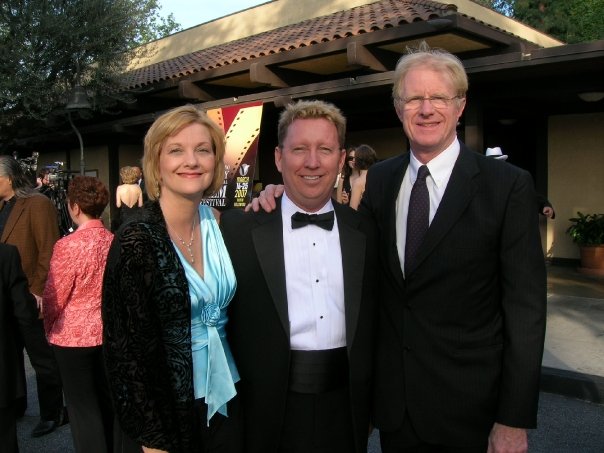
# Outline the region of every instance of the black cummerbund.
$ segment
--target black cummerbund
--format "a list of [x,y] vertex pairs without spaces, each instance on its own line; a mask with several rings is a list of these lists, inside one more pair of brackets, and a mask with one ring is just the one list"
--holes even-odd
[[308,394],[317,394],[331,391],[348,385],[348,360],[346,347],[336,348],[335,349],[306,351],[296,350],[291,350],[291,358],[289,382],[289,390],[293,392]]

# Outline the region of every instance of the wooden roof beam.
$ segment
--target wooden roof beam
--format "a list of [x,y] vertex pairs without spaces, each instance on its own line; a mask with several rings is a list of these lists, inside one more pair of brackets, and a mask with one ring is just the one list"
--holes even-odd
[[348,66],[355,68],[361,67],[370,69],[376,72],[384,72],[389,70],[387,66],[372,52],[365,46],[355,41],[347,43],[347,58]]
[[265,65],[261,63],[255,62],[250,65],[249,75],[251,83],[258,83],[263,85],[267,85],[271,87],[278,88],[285,88],[289,86],[286,82],[282,80],[279,76]]
[[216,99],[206,91],[202,89],[193,82],[188,80],[181,80],[178,85],[178,94],[180,98],[201,101],[205,102]]

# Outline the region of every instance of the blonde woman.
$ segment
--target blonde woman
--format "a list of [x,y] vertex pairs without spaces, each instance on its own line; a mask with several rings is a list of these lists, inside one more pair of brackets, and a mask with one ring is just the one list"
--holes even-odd
[[201,111],[189,104],[167,112],[155,121],[145,136],[143,166],[149,200],[137,216],[119,230],[109,253],[103,293],[104,353],[110,388],[120,426],[125,434],[121,452],[131,441],[137,446],[131,451],[180,453],[199,452],[241,452],[240,433],[235,383],[240,379],[225,335],[226,308],[235,293],[236,283],[233,267],[218,227],[219,212],[199,203],[220,188],[224,177],[224,133]]
[[120,223],[125,223],[133,216],[138,208],[142,207],[143,203],[143,194],[138,182],[140,176],[138,167],[127,166],[120,168],[120,177],[123,183],[116,188],[116,205],[120,210]]

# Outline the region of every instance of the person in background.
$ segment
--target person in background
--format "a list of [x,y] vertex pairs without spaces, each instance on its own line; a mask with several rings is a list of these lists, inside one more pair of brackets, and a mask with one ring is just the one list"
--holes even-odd
[[144,175],[142,170],[140,166],[136,166],[132,168],[135,168],[138,174],[138,178],[137,182],[139,186],[141,189],[143,196],[143,202],[147,201],[147,197],[145,183]]
[[135,451],[180,453],[201,452],[239,453],[242,447],[235,385],[240,379],[226,338],[227,306],[235,293],[236,281],[233,267],[218,227],[220,212],[199,203],[223,186],[225,142],[223,131],[202,111],[188,104],[170,111],[157,118],[145,136],[143,164],[149,200],[133,220],[119,229],[110,250],[104,278],[102,310],[104,331],[103,346],[111,394],[119,424],[124,433],[120,448]]
[[52,193],[53,189],[50,185],[50,171],[47,169],[43,169],[37,174],[36,184],[37,182],[36,188],[39,192],[45,195],[50,198],[52,198]]
[[[543,215],[549,219],[555,219],[555,213],[554,209],[552,205],[546,197],[538,193],[535,193],[535,196],[537,207],[539,214]],[[508,155],[503,154],[500,147],[495,147],[493,148],[487,148],[485,154],[487,157],[491,157],[497,160],[507,161]]]
[[61,239],[55,244],[43,296],[45,330],[59,366],[67,408],[70,415],[72,436],[76,453],[111,453],[113,446],[113,414],[107,386],[102,355],[101,295],[103,274],[113,234],[105,228],[100,218],[109,201],[109,191],[98,178],[86,176],[76,176],[69,183],[67,195],[68,210],[72,220],[78,228],[75,232]]
[[372,374],[374,329],[377,312],[377,251],[375,225],[350,208],[330,200],[335,180],[344,162],[345,118],[333,104],[309,100],[288,105],[280,116],[275,162],[285,184],[285,194],[273,213],[244,213],[236,209],[223,213],[222,229],[238,278],[238,291],[229,310],[229,337],[241,375],[242,411],[244,415],[245,451],[249,453],[307,452],[360,453],[367,451]]
[[368,145],[363,144],[358,146],[355,150],[355,160],[354,162],[355,168],[359,173],[359,175],[352,184],[350,192],[350,207],[356,210],[358,207],[365,189],[367,171],[377,160],[377,155],[374,149]]
[[348,205],[350,201],[351,190],[351,186],[359,176],[359,172],[355,167],[356,148],[353,147],[349,149],[346,159],[346,163],[341,172],[343,176],[339,178],[338,185],[336,192],[336,202],[343,204]]
[[18,250],[15,246],[0,243],[0,445],[3,453],[18,453],[18,447],[16,425],[17,400],[26,394],[25,381],[22,363],[21,346],[18,337],[21,331],[26,331],[36,326],[38,321],[38,313],[35,299],[29,290],[27,278],[21,269],[21,262]]
[[[30,291],[35,297],[42,318],[42,295],[48,272],[53,247],[59,236],[59,231],[56,210],[50,199],[36,191],[16,159],[9,156],[0,156],[0,242],[15,245],[19,251],[24,272],[27,277]],[[37,437],[50,433],[66,421],[63,405],[62,385],[56,361],[44,333],[43,321],[39,319],[35,327],[21,332],[22,340],[35,372],[41,419],[32,432],[33,437]],[[25,402],[19,412],[25,412]]]
[[116,188],[116,205],[119,210],[120,224],[126,223],[136,212],[143,204],[143,195],[141,187],[139,186],[140,172],[139,167],[125,166],[120,169],[120,176],[123,183]]

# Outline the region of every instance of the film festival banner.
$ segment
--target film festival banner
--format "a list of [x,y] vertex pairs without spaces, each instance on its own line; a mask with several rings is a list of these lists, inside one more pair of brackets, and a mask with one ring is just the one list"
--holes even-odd
[[262,102],[258,102],[207,110],[208,116],[225,131],[226,141],[226,149],[224,161],[225,165],[225,175],[223,187],[214,195],[204,200],[203,203],[221,210],[233,207],[242,209],[250,201],[254,177],[262,112],[263,106]]

